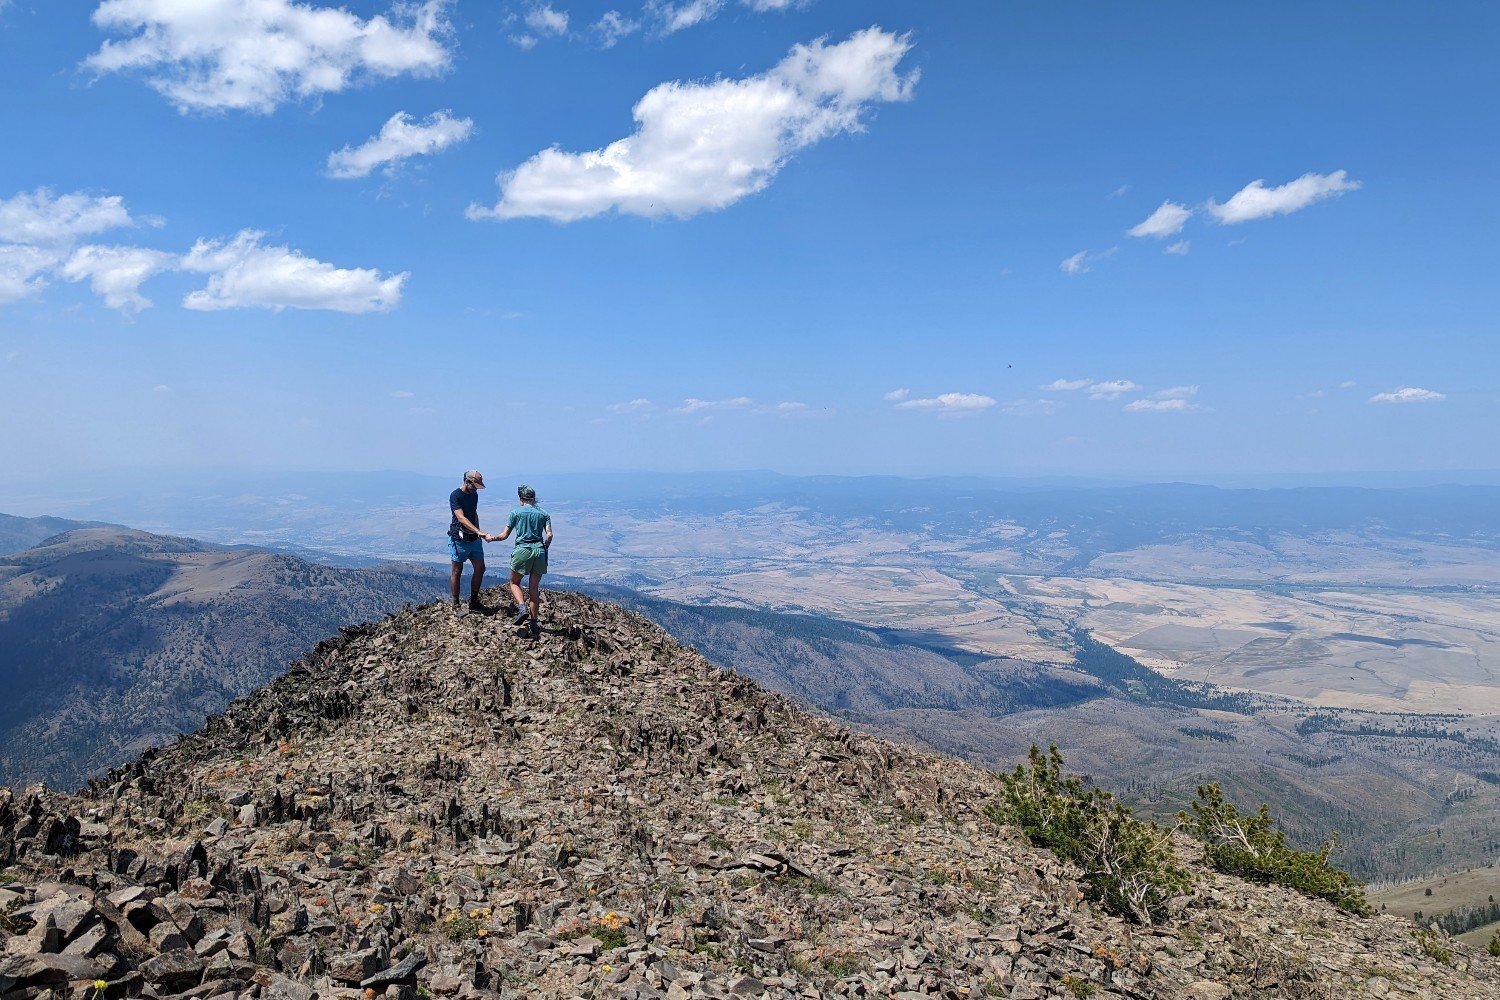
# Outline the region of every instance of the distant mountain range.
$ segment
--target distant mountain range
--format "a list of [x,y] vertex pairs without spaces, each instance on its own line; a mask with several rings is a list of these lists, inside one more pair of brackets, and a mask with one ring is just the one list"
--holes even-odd
[[[432,569],[405,565],[350,569],[315,564],[289,555],[253,549],[231,549],[116,527],[83,527],[53,518],[4,518],[0,540],[11,554],[0,556],[0,767],[0,785],[19,785],[40,779],[57,786],[74,787],[92,773],[201,724],[204,717],[280,673],[301,650],[344,625],[376,618],[407,603],[431,600],[446,582]],[[15,551],[15,547],[44,536],[44,544]]]

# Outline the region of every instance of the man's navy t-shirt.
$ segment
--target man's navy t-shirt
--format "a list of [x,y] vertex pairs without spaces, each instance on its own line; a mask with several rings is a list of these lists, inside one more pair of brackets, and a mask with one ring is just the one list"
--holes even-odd
[[[456,512],[461,510],[470,523],[477,529],[479,524],[477,513],[478,501],[478,490],[466,491],[461,488],[453,490],[450,496],[450,510]],[[462,534],[465,530],[460,523],[455,513],[451,520],[449,531],[450,536],[456,538],[462,538]]]

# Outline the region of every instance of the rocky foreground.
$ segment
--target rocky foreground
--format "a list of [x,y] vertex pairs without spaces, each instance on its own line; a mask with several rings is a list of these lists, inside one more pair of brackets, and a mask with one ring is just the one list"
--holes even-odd
[[1013,998],[1500,997],[1500,961],[1444,942],[1422,949],[1403,920],[1353,918],[1289,892],[1195,870],[1198,888],[1166,926],[1145,929],[1102,914],[1085,902],[1069,867],[984,816],[999,782],[974,767],[853,733],[706,662],[645,619],[577,595],[552,594],[540,640],[518,633],[503,616],[457,616],[437,605],[406,611],[321,644],[281,678],[209,721],[203,731],[117,771],[80,794],[0,791],[0,997],[615,997],[626,998],[1009,997]]

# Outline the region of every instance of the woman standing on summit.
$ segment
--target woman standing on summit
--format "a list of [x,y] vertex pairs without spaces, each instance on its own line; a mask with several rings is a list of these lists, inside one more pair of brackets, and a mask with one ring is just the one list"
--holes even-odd
[[[528,623],[532,638],[539,637],[539,611],[541,578],[547,570],[548,550],[553,539],[550,515],[538,507],[536,491],[528,485],[521,485],[517,491],[520,505],[511,511],[507,526],[495,539],[501,542],[516,532],[516,542],[511,558],[510,586],[518,607],[514,624]],[[522,577],[529,577],[526,595],[524,601],[521,586]]]

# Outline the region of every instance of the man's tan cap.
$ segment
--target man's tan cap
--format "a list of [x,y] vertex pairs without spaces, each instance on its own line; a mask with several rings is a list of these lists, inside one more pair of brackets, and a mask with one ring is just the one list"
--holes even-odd
[[477,470],[469,470],[464,473],[464,482],[473,484],[477,488],[485,488],[482,473]]

